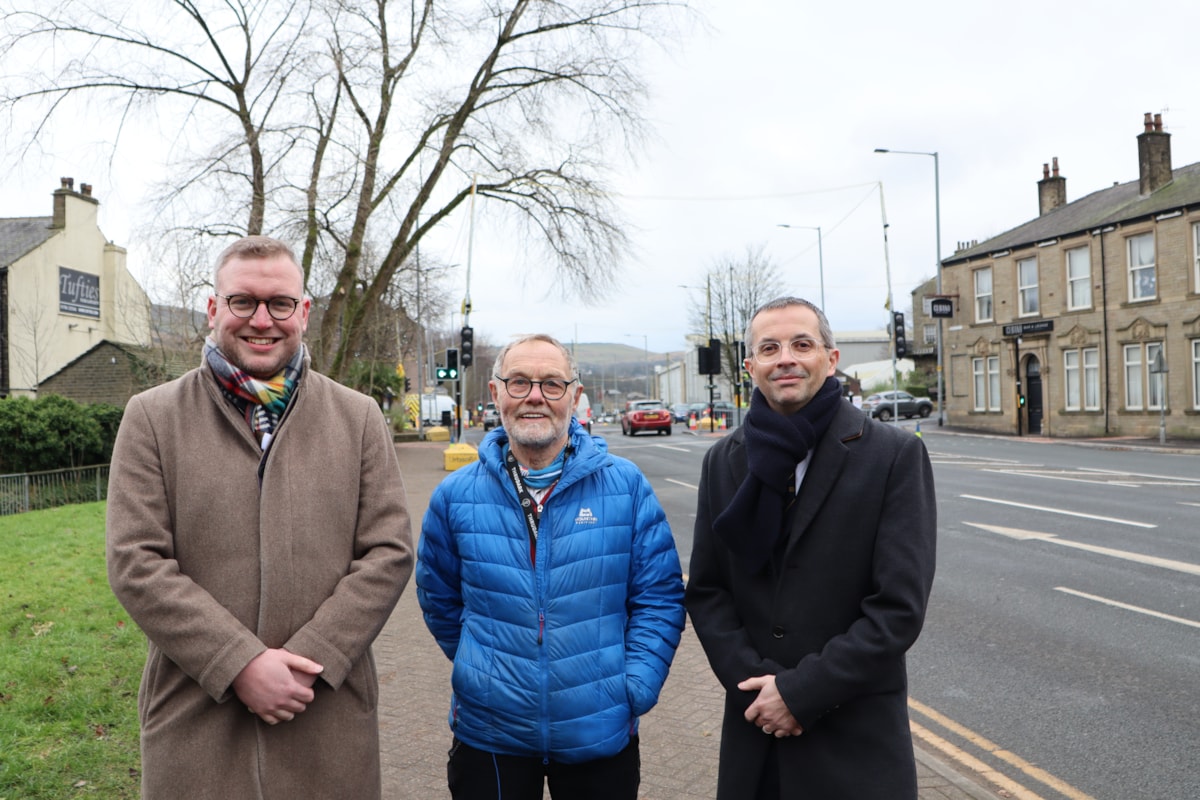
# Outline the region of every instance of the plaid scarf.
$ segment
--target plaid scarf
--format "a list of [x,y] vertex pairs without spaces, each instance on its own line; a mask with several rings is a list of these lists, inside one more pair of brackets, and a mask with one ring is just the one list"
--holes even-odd
[[840,383],[831,375],[805,406],[787,418],[771,409],[759,389],[754,390],[749,411],[742,425],[749,472],[729,504],[714,520],[712,526],[749,574],[757,574],[767,565],[783,532],[787,509],[794,498],[792,487],[796,467],[816,445],[829,426],[842,400]]
[[305,350],[303,344],[282,371],[268,380],[264,381],[254,378],[232,364],[220,350],[211,338],[206,338],[203,356],[212,371],[223,394],[244,415],[252,430],[259,434],[273,434],[289,402],[304,361]]

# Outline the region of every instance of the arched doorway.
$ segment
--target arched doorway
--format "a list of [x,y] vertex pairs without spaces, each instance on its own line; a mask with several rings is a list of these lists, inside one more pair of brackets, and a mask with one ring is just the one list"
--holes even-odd
[[1042,382],[1040,367],[1040,362],[1036,356],[1031,355],[1027,357],[1025,368],[1026,378],[1025,382],[1026,390],[1026,407],[1029,435],[1041,434],[1043,417]]

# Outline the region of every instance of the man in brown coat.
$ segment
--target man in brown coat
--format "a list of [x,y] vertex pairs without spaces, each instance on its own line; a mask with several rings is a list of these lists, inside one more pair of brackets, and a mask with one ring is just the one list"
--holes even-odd
[[413,550],[403,482],[388,428],[375,402],[309,369],[302,341],[311,301],[303,295],[303,275],[287,245],[264,237],[246,237],[227,248],[217,262],[204,363],[183,377],[132,398],[125,411],[112,458],[107,526],[108,572],[113,591],[150,640],[139,698],[143,798],[159,798],[378,798],[381,792],[377,714],[377,676],[370,648],[412,574]]

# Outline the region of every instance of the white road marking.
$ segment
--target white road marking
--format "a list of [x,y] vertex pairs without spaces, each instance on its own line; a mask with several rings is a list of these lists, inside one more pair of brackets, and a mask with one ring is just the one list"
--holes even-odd
[[1200,621],[1196,621],[1171,615],[1137,606],[1071,589],[1066,587],[1055,587],[1055,590],[1117,608],[1130,611],[1200,629]]
[[1002,527],[964,521],[965,524],[1022,541],[1038,540],[1147,565],[1168,569],[1193,575],[1200,575],[1200,565],[1083,543],[1060,538],[1054,534]]
[[1062,509],[1044,507],[1004,500],[973,495],[960,495],[962,498],[1032,510],[1096,520],[1144,528],[1155,528],[1158,526],[1153,524],[1070,511]]

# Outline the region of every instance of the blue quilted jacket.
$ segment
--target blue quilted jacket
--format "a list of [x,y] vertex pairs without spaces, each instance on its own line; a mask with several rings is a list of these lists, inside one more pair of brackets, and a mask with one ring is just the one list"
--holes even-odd
[[416,573],[419,600],[427,626],[453,664],[450,721],[455,737],[473,747],[499,754],[541,757],[567,764],[611,756],[622,750],[637,730],[637,719],[655,705],[679,641],[685,617],[680,563],[669,526],[648,481],[631,462],[608,453],[602,439],[591,437],[572,419],[569,453],[562,477],[546,501],[540,520],[536,565],[530,559],[529,538],[513,485],[503,469],[504,429],[493,430],[480,445],[479,461],[454,471],[436,488],[423,521]]

